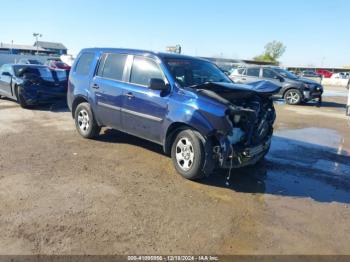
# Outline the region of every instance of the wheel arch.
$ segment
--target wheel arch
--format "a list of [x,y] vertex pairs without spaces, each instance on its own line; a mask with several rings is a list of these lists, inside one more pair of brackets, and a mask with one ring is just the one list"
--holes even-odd
[[175,139],[177,134],[183,130],[188,129],[189,129],[193,130],[197,132],[203,137],[205,137],[198,129],[193,126],[183,122],[173,122],[168,128],[165,136],[163,146],[163,150],[166,155],[170,155],[173,142]]
[[299,89],[300,88],[298,88],[294,86],[289,86],[291,87],[287,87],[283,92],[282,98],[283,96],[283,99],[287,91],[292,90],[290,89],[294,89],[297,90],[301,93]]
[[82,96],[78,96],[73,100],[72,107],[72,116],[74,120],[75,116],[75,111],[78,105],[85,102],[88,103],[88,99],[86,97]]

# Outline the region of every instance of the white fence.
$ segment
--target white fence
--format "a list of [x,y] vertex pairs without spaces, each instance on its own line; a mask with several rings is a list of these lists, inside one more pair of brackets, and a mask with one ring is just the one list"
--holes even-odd
[[327,78],[323,78],[322,81],[322,85],[335,86],[341,86],[346,87],[349,81],[349,79],[337,79]]

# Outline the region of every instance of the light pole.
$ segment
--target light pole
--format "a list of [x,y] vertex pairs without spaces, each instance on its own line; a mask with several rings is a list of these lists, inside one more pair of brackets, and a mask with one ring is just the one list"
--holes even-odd
[[33,33],[33,35],[36,39],[36,47],[37,49],[36,54],[38,54],[38,38],[43,36],[41,35],[43,34],[37,33]]

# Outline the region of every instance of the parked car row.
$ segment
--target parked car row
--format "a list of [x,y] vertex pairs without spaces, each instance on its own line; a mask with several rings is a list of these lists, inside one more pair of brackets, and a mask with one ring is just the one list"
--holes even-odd
[[327,70],[321,69],[317,70],[306,70],[299,72],[292,72],[295,74],[302,77],[311,77],[316,78],[320,77],[323,78],[342,79],[349,79],[350,77],[350,72],[339,72],[335,73]]
[[297,76],[301,77],[316,78],[316,79],[318,78],[322,79],[320,78],[324,77],[323,75],[311,70],[304,70],[297,74]]
[[234,69],[229,77],[235,82],[238,83],[249,84],[253,83],[257,81],[265,80],[269,81],[282,88],[277,95],[285,99],[286,103],[293,105],[295,105],[312,100],[318,100],[320,103],[322,99],[323,88],[322,85],[315,81],[294,75],[294,74],[284,69],[274,66],[248,66]]
[[331,78],[334,73],[328,70],[322,69],[314,70],[308,69],[310,70],[294,71],[290,71],[296,75],[303,77],[323,78]]

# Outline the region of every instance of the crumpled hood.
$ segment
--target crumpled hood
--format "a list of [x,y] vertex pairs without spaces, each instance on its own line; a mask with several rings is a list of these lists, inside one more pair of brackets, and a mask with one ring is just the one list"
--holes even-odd
[[[196,87],[197,92],[201,93],[208,96],[218,99],[217,95],[225,99],[229,101],[248,98],[256,95],[267,98],[274,94],[278,93],[281,87],[278,86],[269,81],[263,81],[265,80],[251,83],[249,85],[230,83],[215,82],[205,83]],[[216,94],[209,95],[213,92]]]

